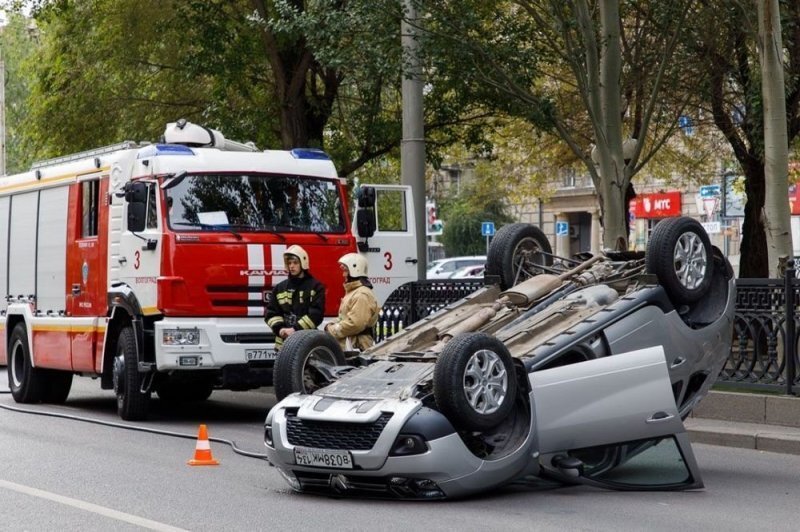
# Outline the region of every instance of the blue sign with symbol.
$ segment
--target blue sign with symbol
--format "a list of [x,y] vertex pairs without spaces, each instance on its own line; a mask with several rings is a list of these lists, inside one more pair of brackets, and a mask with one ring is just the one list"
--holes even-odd
[[569,233],[569,226],[568,222],[564,221],[560,221],[556,222],[556,236],[567,236]]
[[487,222],[482,222],[481,227],[481,232],[482,236],[494,236],[495,232],[495,227],[494,222],[486,221]]
[[702,198],[712,198],[721,196],[721,185],[706,185],[699,188],[699,193]]

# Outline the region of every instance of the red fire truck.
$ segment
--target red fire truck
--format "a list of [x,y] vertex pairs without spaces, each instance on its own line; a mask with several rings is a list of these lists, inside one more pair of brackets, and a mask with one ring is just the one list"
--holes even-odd
[[146,418],[152,390],[163,400],[204,400],[216,389],[246,390],[271,384],[275,339],[264,322],[266,296],[276,282],[286,278],[282,255],[287,246],[299,244],[309,252],[312,273],[327,286],[326,316],[335,316],[343,291],[337,258],[355,250],[366,255],[376,294],[381,301],[398,285],[416,278],[416,252],[411,194],[407,187],[386,185],[362,186],[351,230],[344,179],[339,178],[329,157],[320,150],[258,151],[253,145],[229,141],[218,132],[182,120],[169,124],[160,143],[150,144],[129,142],[37,163],[28,172],[0,178],[0,364],[7,363],[10,389],[16,402],[65,402],[75,374],[99,378],[101,388],[115,390],[119,416],[129,420]]

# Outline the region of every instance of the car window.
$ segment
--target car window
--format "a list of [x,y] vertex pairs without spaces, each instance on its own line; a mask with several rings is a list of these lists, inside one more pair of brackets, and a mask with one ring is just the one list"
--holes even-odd
[[595,447],[572,451],[568,454],[581,460],[584,465],[584,476],[589,479],[620,487],[663,487],[684,484],[692,481],[691,474],[673,436],[668,436],[654,439]]
[[442,265],[440,271],[445,272],[454,272],[457,268],[456,266],[457,262],[455,261],[451,261]]

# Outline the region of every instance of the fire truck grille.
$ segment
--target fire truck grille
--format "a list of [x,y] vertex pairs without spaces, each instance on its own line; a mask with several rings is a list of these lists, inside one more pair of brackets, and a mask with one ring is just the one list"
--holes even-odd
[[234,334],[222,334],[221,338],[224,343],[255,344],[272,343],[275,341],[275,335],[271,333],[236,333]]
[[287,434],[290,445],[337,450],[368,450],[372,448],[388,422],[392,418],[392,413],[384,413],[373,423],[356,423],[303,420],[297,417],[295,412],[287,411]]
[[[263,286],[221,285],[207,285],[206,290],[211,300],[211,304],[218,309],[236,309],[243,310],[249,308],[257,308],[262,309],[266,307],[266,297],[271,288]],[[258,296],[254,298],[252,294],[257,294]]]

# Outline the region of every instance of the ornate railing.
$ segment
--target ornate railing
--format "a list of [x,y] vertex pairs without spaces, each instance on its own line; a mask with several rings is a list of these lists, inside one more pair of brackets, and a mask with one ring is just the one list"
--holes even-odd
[[798,314],[795,310],[800,302],[800,281],[791,262],[784,279],[738,279],[733,343],[730,355],[718,378],[718,383],[749,388],[773,390],[793,394],[800,386],[800,376],[797,369],[800,365],[798,358]]
[[[731,386],[770,390],[791,394],[800,389],[800,365],[798,339],[795,331],[800,330],[800,313],[795,311],[800,302],[800,281],[791,262],[784,279],[737,279],[737,293],[732,350],[716,382]],[[401,330],[406,326],[435,312],[448,304],[468,295],[484,285],[484,280],[431,280],[408,283],[395,290],[384,304],[376,330],[376,340],[380,341]]]

